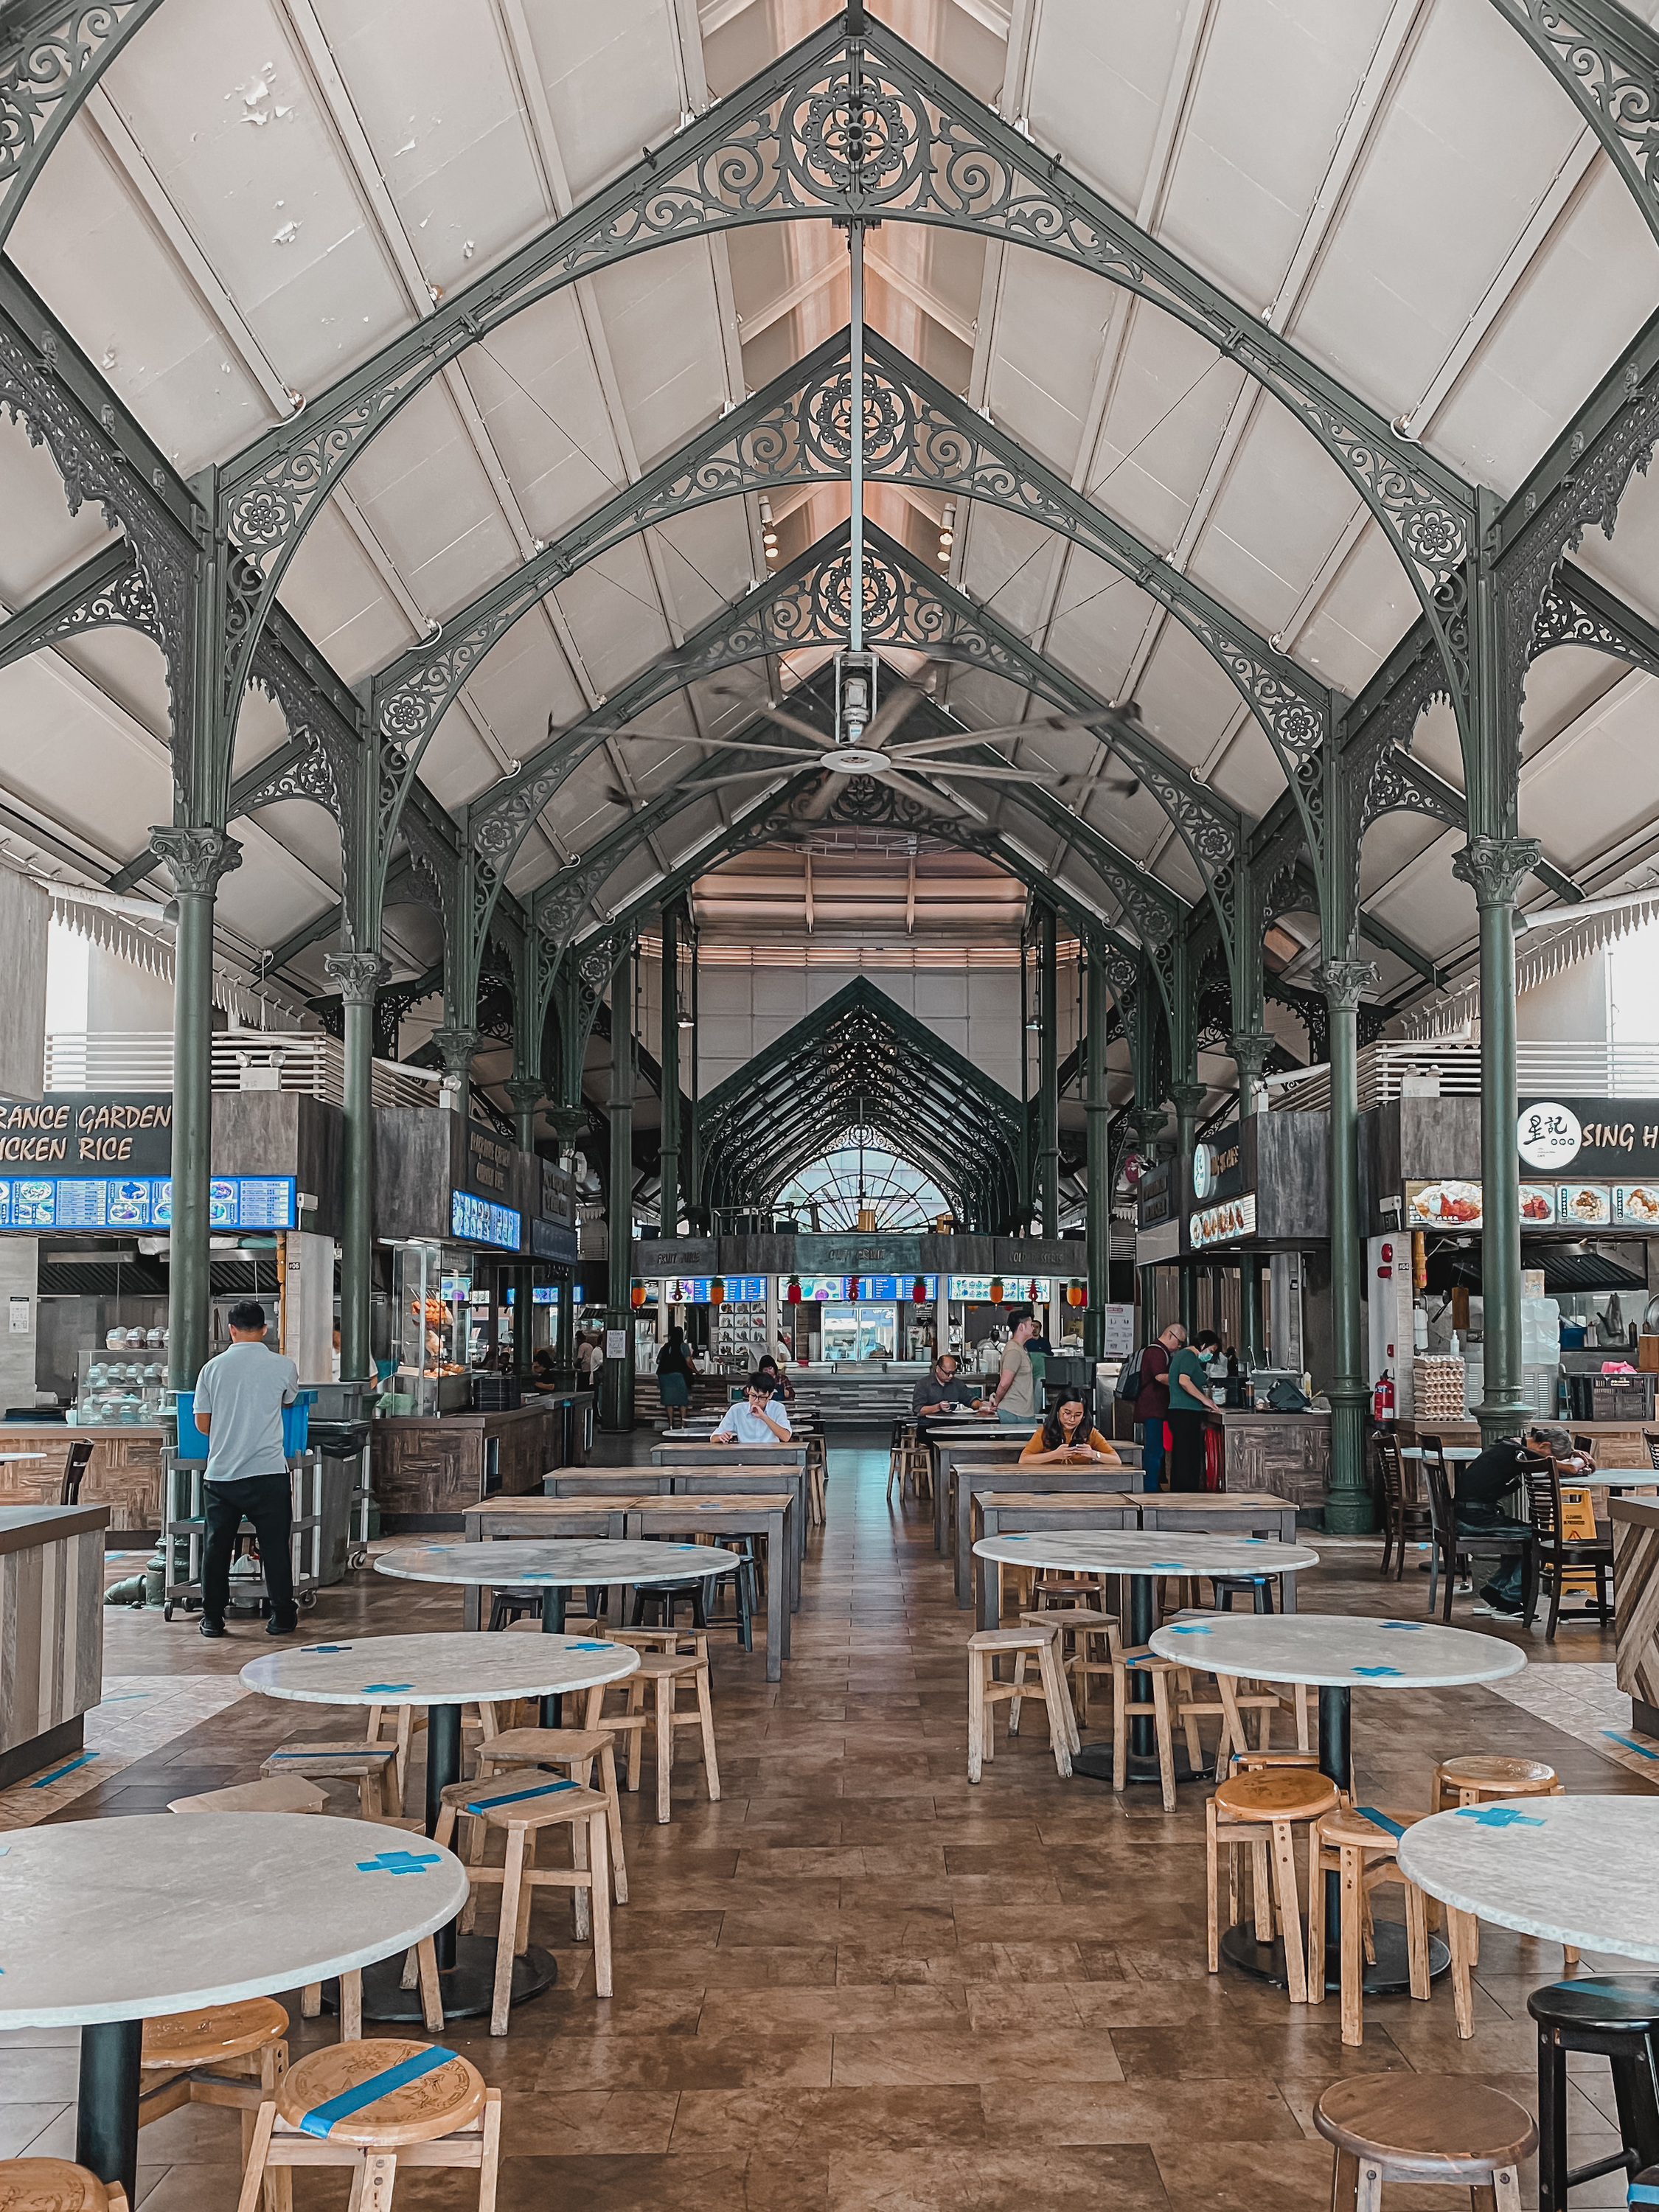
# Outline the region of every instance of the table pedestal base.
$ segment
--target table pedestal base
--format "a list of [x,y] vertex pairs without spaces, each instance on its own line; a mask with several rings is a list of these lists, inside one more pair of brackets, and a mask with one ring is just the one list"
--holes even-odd
[[[1112,1780],[1112,1752],[1110,1743],[1088,1744],[1073,1756],[1073,1773],[1110,1784]],[[1126,1760],[1126,1779],[1132,1784],[1160,1784],[1161,1775],[1157,1754],[1139,1754],[1130,1749]],[[1206,1771],[1192,1767],[1183,1744],[1176,1744],[1174,1753],[1174,1774],[1177,1783],[1208,1780]]]
[[[489,2014],[492,2008],[496,1949],[494,1937],[456,1936],[454,1967],[439,1972],[440,1994],[446,2021]],[[364,1968],[362,1973],[362,2011],[365,2021],[421,2027],[423,2019],[419,1989],[403,1990],[404,1954]],[[550,1953],[533,1943],[514,1964],[511,1999],[514,2006],[544,1993],[557,1981],[556,1962]],[[338,1983],[331,1980],[323,1984],[323,2002],[330,2012],[338,2012]]]
[[[1283,1941],[1261,1943],[1247,1922],[1224,1931],[1219,1943],[1222,1960],[1249,1977],[1281,1989],[1288,1986]],[[1407,1993],[1410,1987],[1406,1929],[1399,1923],[1378,1922],[1374,1924],[1375,1964],[1364,1966],[1361,1986],[1366,1996]],[[1427,1942],[1431,1980],[1448,1971],[1450,1954],[1445,1942],[1431,1935]],[[1326,1991],[1340,1991],[1340,1954],[1328,1945],[1326,1958]]]

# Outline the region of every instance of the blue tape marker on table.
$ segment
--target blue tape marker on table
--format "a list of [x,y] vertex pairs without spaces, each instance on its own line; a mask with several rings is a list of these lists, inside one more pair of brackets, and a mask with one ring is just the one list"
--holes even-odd
[[1401,1676],[1402,1669],[1391,1665],[1355,1667],[1351,1670],[1355,1675],[1364,1678],[1386,1678]]
[[336,2124],[453,2060],[458,2054],[444,2047],[434,2046],[419,2051],[394,2066],[382,2069],[303,2114],[299,2124],[301,2130],[314,2136],[325,2137]]
[[438,1852],[415,1854],[402,1850],[384,1851],[369,1860],[356,1863],[357,1870],[404,1875],[418,1873],[428,1866],[440,1863],[441,1856]]
[[333,1654],[348,1651],[352,1648],[349,1644],[326,1644],[308,1647],[301,1647],[301,1656],[320,1654]]
[[1183,1574],[1188,1571],[1181,1562],[1164,1560],[1150,1562],[1150,1572]]
[[1454,1816],[1471,1820],[1486,1827],[1506,1827],[1516,1825],[1524,1825],[1542,1827],[1547,1824],[1540,1818],[1525,1814],[1509,1806],[1460,1807]]
[[376,1682],[365,1684],[363,1687],[365,1693],[389,1693],[411,1691],[416,1686],[409,1682]]
[[1377,1626],[1384,1630],[1417,1632],[1425,1627],[1426,1623],[1389,1620],[1380,1622]]
[[1172,1627],[1170,1633],[1184,1636],[1208,1636],[1214,1632],[1212,1629],[1207,1626],[1193,1625],[1178,1625]]
[[574,1651],[596,1653],[609,1651],[617,1647],[607,1642],[581,1641],[572,1644],[571,1649]]

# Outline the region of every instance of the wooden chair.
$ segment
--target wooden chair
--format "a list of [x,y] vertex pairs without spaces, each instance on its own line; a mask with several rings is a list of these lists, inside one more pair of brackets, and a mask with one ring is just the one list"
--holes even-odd
[[1504,2094],[1468,2076],[1376,2072],[1333,2084],[1322,2094],[1313,2113],[1316,2129],[1335,2149],[1331,2212],[1381,2212],[1384,2182],[1448,2185],[1467,2190],[1478,2212],[1520,2212],[1519,2166],[1537,2144],[1537,2129],[1524,2108]]
[[[1255,1921],[1258,1942],[1273,1942],[1276,1905],[1283,1941],[1288,1990],[1291,2002],[1307,2003],[1308,1988],[1292,1833],[1293,1826],[1334,1810],[1339,1802],[1335,1785],[1316,1769],[1285,1766],[1243,1771],[1218,1786],[1206,1806],[1207,1958],[1210,1973],[1219,1970],[1219,1851],[1224,1843],[1231,1846],[1248,1842],[1252,1858]],[[1236,1850],[1229,1848],[1229,1927],[1237,1923],[1238,1911]]]
[[[1072,1774],[1071,1753],[1080,1746],[1068,1690],[1060,1663],[1058,1628],[1027,1622],[1018,1626],[976,1632],[969,1639],[969,1708],[968,1779],[974,1784],[981,1779],[982,1762],[994,1757],[994,1708],[1000,1702],[1011,1704],[1009,1734],[1017,1735],[1019,1703],[1034,1696],[1044,1703],[1048,1720],[1051,1746],[1058,1773],[1066,1779]],[[994,1669],[999,1657],[1013,1655],[1017,1670],[1012,1680],[998,1680]],[[1036,1659],[1039,1679],[1035,1685],[1025,1680],[1024,1665],[1030,1656]]]
[[[580,1936],[580,1894],[588,1894],[597,1996],[612,1995],[610,1887],[606,1803],[603,1796],[564,1778],[526,1784],[520,1776],[512,1786],[464,1782],[444,1788],[434,1842],[448,1847],[459,1817],[465,1817],[476,1825],[467,1869],[469,1886],[500,1883],[501,1891],[490,2030],[497,2037],[507,2033],[514,1959],[527,1949],[532,1903],[538,1886],[571,1889]],[[573,1864],[569,1869],[538,1867],[535,1863],[536,1839],[542,1829],[556,1826],[570,1828]],[[481,1863],[482,1831],[496,1826],[506,1833],[506,1856],[501,1868]]]
[[1643,1431],[1644,1441],[1648,1452],[1650,1468],[1659,1474],[1659,1431],[1644,1430]]
[[81,1487],[94,1449],[95,1440],[82,1438],[73,1443],[68,1453],[60,1486],[58,1503],[61,1506],[72,1506],[79,1504]]
[[[586,1728],[629,1735],[626,1783],[630,1793],[639,1790],[644,1730],[652,1729],[656,1746],[657,1815],[659,1825],[672,1820],[672,1774],[676,1730],[693,1726],[699,1729],[709,1802],[719,1802],[720,1792],[705,1634],[701,1650],[687,1652],[676,1650],[642,1652],[639,1669],[615,1686],[598,1686],[589,1694]],[[602,1708],[605,1688],[617,1687],[627,1698],[625,1711],[607,1715]],[[695,1691],[695,1706],[680,1710],[677,1703],[680,1684],[688,1682]],[[647,1683],[653,1687],[653,1702],[648,1710],[645,1700]]]
[[[288,2064],[288,2013],[273,1998],[257,1997],[204,2010],[145,2020],[143,2026],[138,2126],[143,2127],[190,2103],[227,2107],[241,2112],[241,2162],[246,2168],[259,2108],[273,2098]],[[287,2174],[269,2174],[264,2192],[265,2212],[288,2212],[291,2197]]]
[[1530,1628],[1543,1581],[1549,1579],[1550,1604],[1546,1632],[1547,1642],[1554,1640],[1559,1620],[1565,1577],[1575,1569],[1593,1573],[1595,1585],[1595,1616],[1600,1624],[1610,1620],[1613,1612],[1608,1587],[1614,1559],[1611,1537],[1571,1540],[1565,1536],[1559,1468],[1553,1458],[1528,1466],[1524,1477],[1529,1520],[1536,1537],[1536,1564],[1529,1585],[1529,1600],[1524,1612],[1524,1625]]
[[[502,1732],[478,1750],[478,1780],[492,1779],[501,1771],[562,1767],[570,1778],[586,1787],[592,1787],[592,1770],[597,1760],[599,1772],[599,1789],[606,1800],[613,1899],[618,1905],[628,1902],[627,1876],[615,1761],[615,1735],[608,1729],[545,1729],[532,1727]],[[585,1910],[580,1892],[577,1898],[578,1934],[584,1934]]]
[[22,2158],[0,2160],[0,2203],[7,2212],[128,2212],[128,2201],[120,2182],[104,2183],[88,2170],[67,2160],[47,2158]]
[[1593,1470],[1595,1464],[1596,1440],[1588,1433],[1572,1432],[1571,1440],[1574,1453],[1586,1460]]
[[[470,2061],[441,2047],[400,2039],[378,2039],[371,2042],[333,2046],[309,2054],[287,2072],[258,2115],[237,2212],[253,2212],[267,2172],[301,2166],[352,2168],[352,2212],[390,2212],[398,2168],[471,2168],[479,2174],[478,2212],[494,2212],[500,2154],[501,2093],[487,2087]],[[379,2095],[372,2094],[377,2080],[386,2085]]]
[[1396,1554],[1395,1580],[1402,1580],[1407,1543],[1432,1540],[1432,1516],[1428,1504],[1416,1496],[1407,1498],[1404,1468],[1396,1438],[1378,1431],[1373,1438],[1380,1490],[1381,1517],[1384,1534],[1384,1549],[1379,1574],[1387,1577],[1391,1555]]
[[1404,1890],[1410,1991],[1413,1997],[1426,2002],[1430,1996],[1427,1901],[1424,1893],[1405,1877],[1396,1861],[1400,1838],[1422,1814],[1365,1806],[1341,1807],[1310,1822],[1309,1851],[1308,1985],[1310,2003],[1322,2003],[1326,1992],[1325,1873],[1334,1870],[1339,1875],[1341,1919],[1340,1978],[1341,2040],[1346,2046],[1363,2044],[1363,1954],[1374,1964],[1370,1899],[1376,1887],[1393,1883]]
[[1502,1559],[1522,1554],[1524,1564],[1522,1619],[1528,1617],[1536,1581],[1537,1546],[1534,1533],[1529,1523],[1497,1522],[1489,1528],[1458,1528],[1449,1481],[1437,1438],[1422,1437],[1425,1455],[1432,1443],[1436,1455],[1423,1461],[1430,1495],[1433,1527],[1428,1610],[1431,1616],[1436,1607],[1439,1581],[1443,1574],[1445,1585],[1442,1618],[1449,1624],[1460,1558],[1495,1556]]

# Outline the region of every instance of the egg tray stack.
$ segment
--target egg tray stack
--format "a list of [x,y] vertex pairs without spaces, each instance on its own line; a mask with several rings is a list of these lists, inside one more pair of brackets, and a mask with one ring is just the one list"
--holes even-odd
[[1413,1419],[1419,1425],[1429,1421],[1462,1419],[1465,1413],[1465,1364],[1461,1357],[1417,1355],[1413,1361]]

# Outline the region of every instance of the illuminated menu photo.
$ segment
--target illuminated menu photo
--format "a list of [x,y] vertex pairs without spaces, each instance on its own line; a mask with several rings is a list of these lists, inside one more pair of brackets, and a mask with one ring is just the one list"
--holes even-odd
[[452,1235],[464,1243],[517,1251],[521,1243],[522,1216],[516,1211],[461,1189],[452,1191]]
[[[172,1226],[172,1181],[168,1177],[52,1178],[0,1178],[0,1231],[82,1229],[157,1230]],[[286,1229],[295,1227],[295,1180],[290,1176],[213,1178],[209,1185],[210,1231],[220,1233]]]

